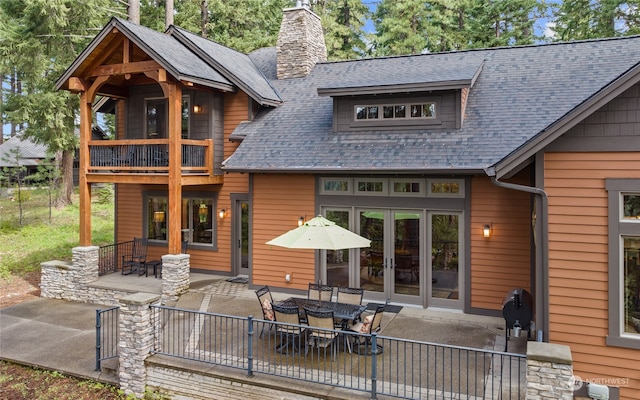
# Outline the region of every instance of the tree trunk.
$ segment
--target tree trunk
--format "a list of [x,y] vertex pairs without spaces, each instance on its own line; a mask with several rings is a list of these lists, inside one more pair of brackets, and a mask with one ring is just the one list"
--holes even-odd
[[208,19],[208,2],[207,0],[203,0],[201,6],[201,36],[203,37],[207,37],[207,26],[206,26]]
[[129,0],[128,15],[128,20],[136,24],[140,24],[140,1],[138,0]]
[[172,0],[166,0],[165,3],[165,30],[169,28],[174,22],[174,1]]
[[64,150],[62,154],[60,165],[62,173],[62,180],[60,189],[58,192],[58,196],[56,200],[56,206],[61,207],[72,203],[71,197],[73,192],[73,164],[75,151],[71,150]]

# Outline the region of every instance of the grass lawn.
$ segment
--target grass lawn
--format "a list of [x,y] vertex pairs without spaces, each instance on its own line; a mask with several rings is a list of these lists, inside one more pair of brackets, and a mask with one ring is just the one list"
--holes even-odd
[[[13,277],[24,277],[28,274],[40,271],[40,263],[53,260],[71,261],[71,249],[79,244],[79,217],[78,196],[74,193],[72,205],[61,208],[49,207],[49,198],[48,191],[44,189],[22,190],[22,218],[20,218],[20,203],[17,199],[17,195],[0,197],[0,280],[9,280]],[[93,191],[92,208],[92,241],[94,245],[113,244],[114,232],[114,224],[113,191],[110,185]]]

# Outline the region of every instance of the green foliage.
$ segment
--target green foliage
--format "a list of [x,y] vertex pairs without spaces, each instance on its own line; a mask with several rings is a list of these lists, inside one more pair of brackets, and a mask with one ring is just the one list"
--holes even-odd
[[250,52],[259,48],[275,46],[282,18],[282,10],[295,4],[294,0],[274,0],[267,2],[260,0],[210,0],[207,28],[207,37],[217,42],[242,52]]
[[105,185],[94,191],[94,196],[96,204],[112,204],[114,200],[114,193],[112,185]]
[[[16,223],[18,210],[16,202],[6,198],[0,198],[0,246],[3,250],[0,254],[0,278],[6,278],[13,274],[20,275],[39,270],[41,262],[56,260],[70,261],[72,248],[78,245],[79,217],[79,211],[78,206],[72,205],[53,210],[51,222],[48,221],[48,206],[46,189],[31,190],[32,199],[25,214],[25,224],[21,227]],[[100,204],[96,202],[92,204],[92,242],[96,245],[103,245],[113,243],[114,237],[114,217],[113,202],[106,204]]]
[[363,57],[368,54],[368,36],[364,29],[367,19],[371,17],[371,13],[361,0],[319,0],[314,3],[313,11],[321,17],[321,21],[325,32],[325,41],[329,60],[345,60]]

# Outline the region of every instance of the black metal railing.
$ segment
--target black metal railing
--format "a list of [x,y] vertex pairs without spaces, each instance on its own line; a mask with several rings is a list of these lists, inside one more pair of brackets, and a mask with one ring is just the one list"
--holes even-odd
[[133,240],[114,244],[99,246],[99,257],[98,261],[99,269],[98,275],[100,276],[117,271],[122,269],[122,256],[128,254],[132,254]]
[[118,306],[103,310],[97,309],[96,312],[96,365],[95,370],[100,372],[102,361],[118,357],[119,323],[118,325],[119,311],[119,307]]
[[263,373],[366,392],[373,398],[380,395],[411,399],[437,398],[483,398],[524,399],[526,392],[526,359],[524,355],[431,343],[345,331],[314,328],[331,336],[337,334],[336,339],[320,346],[310,346],[308,327],[258,319],[179,309],[163,306],[152,306],[155,337],[154,353],[246,370],[248,375]]
[[[96,172],[167,173],[169,169],[169,143],[167,139],[151,139],[145,140],[99,141],[92,141],[89,145],[89,171]],[[197,173],[210,173],[212,166],[212,140],[182,140],[181,147],[182,156],[181,165],[182,172]]]

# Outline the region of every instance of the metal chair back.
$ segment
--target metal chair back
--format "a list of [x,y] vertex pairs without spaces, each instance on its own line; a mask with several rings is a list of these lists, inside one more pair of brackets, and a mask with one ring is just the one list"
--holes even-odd
[[127,273],[131,273],[135,270],[141,271],[145,267],[147,252],[148,242],[148,238],[134,238],[132,248],[131,254],[127,255],[123,255],[122,259],[122,274],[125,274],[125,269],[128,269],[130,271]]
[[285,333],[290,334],[300,334],[302,330],[300,325],[300,321],[299,310],[298,306],[285,306],[276,304],[272,304],[272,307],[275,321],[286,324],[290,324],[293,326],[286,325],[282,325],[278,324],[276,327],[276,331]]
[[333,291],[333,286],[324,285],[320,284],[313,283],[309,283],[308,290],[308,300],[328,301],[332,301]]
[[341,303],[354,304],[360,305],[362,302],[364,290],[363,288],[337,287],[337,302]]

